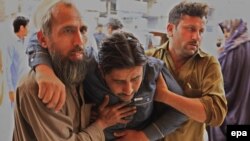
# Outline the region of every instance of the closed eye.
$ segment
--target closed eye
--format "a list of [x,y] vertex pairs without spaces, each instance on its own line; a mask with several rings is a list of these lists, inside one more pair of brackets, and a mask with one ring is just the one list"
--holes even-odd
[[120,80],[114,80],[116,84],[124,84],[125,82],[126,81]]

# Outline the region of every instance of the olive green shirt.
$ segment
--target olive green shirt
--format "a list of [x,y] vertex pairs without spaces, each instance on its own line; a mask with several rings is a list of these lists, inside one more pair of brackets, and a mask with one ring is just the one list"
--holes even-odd
[[198,51],[195,55],[188,59],[186,63],[182,66],[180,70],[177,75],[174,64],[170,55],[168,51],[168,42],[167,42],[158,48],[151,49],[146,52],[147,54],[163,60],[175,78],[182,87],[184,91],[184,96],[192,98],[199,98],[203,105],[205,109],[206,115],[206,119],[205,123],[200,123],[191,119],[187,122],[183,124],[183,126],[176,130],[176,131],[165,137],[165,141],[203,141],[206,124],[213,126],[219,126],[223,122],[227,112],[227,104],[224,91],[223,79],[219,62],[216,58],[204,52],[200,49]]
[[86,105],[83,96],[83,90],[81,86],[78,88],[78,92],[76,91],[69,91],[66,87],[67,95],[66,101],[62,109],[58,112],[48,109],[44,103],[38,98],[38,86],[35,80],[34,72],[32,70],[29,75],[22,80],[21,85],[17,88],[15,108],[15,127],[13,137],[13,141],[104,141],[105,139],[103,131],[99,127],[94,124],[89,125],[90,110],[89,105]]

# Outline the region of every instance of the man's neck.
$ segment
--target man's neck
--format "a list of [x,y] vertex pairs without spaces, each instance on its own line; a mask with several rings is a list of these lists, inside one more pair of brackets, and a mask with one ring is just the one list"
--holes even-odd
[[173,47],[169,47],[168,49],[173,62],[176,70],[179,71],[182,66],[186,63],[187,59],[188,58],[185,58],[178,54],[178,53]]

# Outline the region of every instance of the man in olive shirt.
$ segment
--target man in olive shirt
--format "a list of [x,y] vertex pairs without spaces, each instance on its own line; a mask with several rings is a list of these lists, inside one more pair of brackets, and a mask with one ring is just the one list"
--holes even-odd
[[223,85],[223,79],[220,66],[216,58],[204,52],[200,48],[202,38],[202,35],[205,29],[206,19],[208,12],[208,7],[206,4],[194,2],[181,2],[174,7],[170,12],[167,27],[167,33],[169,41],[164,44],[160,47],[156,49],[150,50],[147,53],[164,61],[172,74],[178,82],[183,88],[185,97],[170,92],[166,95],[157,95],[163,97],[156,97],[155,99],[163,102],[173,107],[188,116],[191,119],[180,128],[166,137],[165,138],[166,141],[200,141],[207,140],[202,137],[206,134],[205,125],[217,126],[223,123],[227,110],[227,103],[225,97]]

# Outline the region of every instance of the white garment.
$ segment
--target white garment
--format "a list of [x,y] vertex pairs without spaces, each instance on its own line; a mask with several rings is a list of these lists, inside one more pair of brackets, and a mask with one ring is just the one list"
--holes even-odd
[[6,91],[5,90],[5,95],[3,96],[3,100],[1,105],[0,108],[0,118],[1,116],[0,123],[0,140],[3,141],[11,141],[12,139],[13,132],[14,128],[14,108],[12,104],[10,103],[9,96],[8,96]]
[[3,85],[4,88],[1,90],[2,94],[2,100],[0,104],[0,137],[0,141],[10,141],[12,140],[12,136],[14,128],[14,105],[10,101],[6,87],[6,76],[4,71],[1,75],[0,73],[0,88]]
[[7,79],[8,91],[15,91],[17,87],[18,83],[23,76],[24,74],[28,73],[28,72],[30,69],[28,65],[28,55],[26,55],[26,51],[27,45],[25,41],[21,40],[16,36],[14,37],[12,37],[11,40],[8,41],[6,51],[6,59],[7,63],[6,64],[6,71]]

